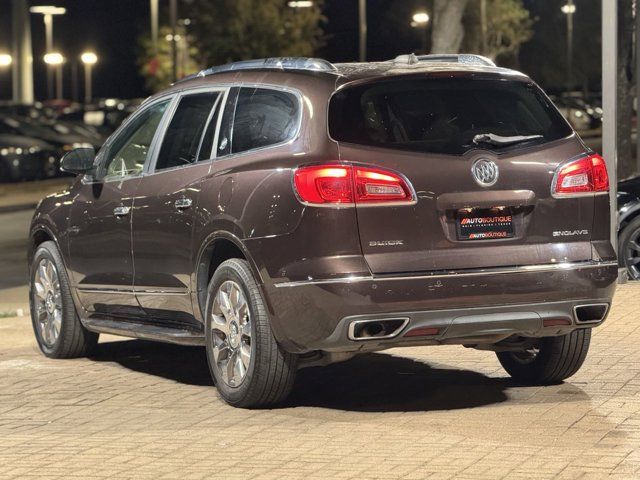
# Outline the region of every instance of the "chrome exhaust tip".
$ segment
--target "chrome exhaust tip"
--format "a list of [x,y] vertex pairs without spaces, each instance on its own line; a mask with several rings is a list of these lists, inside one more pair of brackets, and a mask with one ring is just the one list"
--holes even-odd
[[349,325],[348,336],[350,340],[360,341],[386,339],[394,338],[399,335],[409,322],[409,318],[391,318],[389,319],[382,319],[360,320],[354,321]]
[[597,323],[601,322],[605,319],[609,309],[609,303],[598,303],[594,304],[574,305],[574,317],[577,324],[593,323]]

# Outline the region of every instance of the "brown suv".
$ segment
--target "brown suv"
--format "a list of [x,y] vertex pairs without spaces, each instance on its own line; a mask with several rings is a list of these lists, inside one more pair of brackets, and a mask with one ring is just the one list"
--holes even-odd
[[608,180],[605,162],[587,148],[536,84],[524,74],[500,68],[480,56],[404,56],[386,62],[334,65],[322,60],[288,58],[241,62],[206,70],[145,101],[94,157],[93,150],[74,150],[63,159],[62,168],[79,175],[69,190],[43,199],[32,220],[30,249],[32,318],[36,337],[44,354],[55,358],[88,355],[101,332],[190,345],[205,345],[211,370],[221,396],[230,404],[247,407],[277,403],[290,391],[297,368],[345,360],[358,353],[400,346],[455,344],[495,351],[507,372],[522,382],[555,383],[575,374],[585,359],[592,329],[606,318],[617,278],[616,256],[610,242]]

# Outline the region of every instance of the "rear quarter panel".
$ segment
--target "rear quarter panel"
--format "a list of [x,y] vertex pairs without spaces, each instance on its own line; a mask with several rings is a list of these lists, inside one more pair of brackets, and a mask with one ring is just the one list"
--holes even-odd
[[[297,198],[293,188],[293,170],[300,165],[339,160],[338,145],[327,137],[326,123],[328,99],[334,88],[334,82],[309,80],[308,75],[305,81],[287,85],[300,93],[302,108],[301,126],[296,137],[288,143],[227,156],[214,161],[210,172],[203,183],[195,213],[194,250],[197,254],[197,267],[193,277],[194,304],[198,304],[197,292],[207,286],[197,284],[197,269],[207,267],[200,264],[200,258],[208,245],[218,237],[231,238],[244,249],[265,295],[276,337],[280,340],[278,313],[284,306],[274,306],[269,301],[274,282],[341,274],[366,269],[362,259],[354,207],[337,209],[304,206]],[[269,79],[264,86],[275,85],[276,80],[291,81],[291,75],[273,74],[261,74]],[[196,314],[202,322],[202,308],[196,308]],[[254,79],[245,81],[251,85]]]

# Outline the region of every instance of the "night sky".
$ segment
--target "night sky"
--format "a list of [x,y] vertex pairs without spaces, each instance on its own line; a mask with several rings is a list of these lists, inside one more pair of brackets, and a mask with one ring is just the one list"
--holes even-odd
[[[149,29],[149,0],[55,0],[39,1],[33,0],[31,4],[51,4],[67,7],[67,14],[54,18],[54,42],[69,61],[65,67],[65,96],[69,98],[71,89],[71,64],[84,50],[95,50],[100,59],[94,70],[94,97],[111,96],[125,98],[147,96],[142,79],[138,74],[136,59],[139,53],[138,36]],[[431,6],[430,0],[368,0],[368,20],[369,24],[368,55],[371,60],[389,59],[398,54],[419,50],[421,42],[421,32],[408,26],[411,14],[418,9]],[[331,61],[347,61],[357,58],[358,41],[357,0],[325,0],[324,14],[328,18],[324,28],[327,35],[326,46],[317,54]],[[526,71],[537,69],[536,51],[543,60],[546,54],[538,44],[544,45],[544,39],[550,35],[549,28],[555,36],[562,36],[563,19],[558,9],[564,0],[525,0],[526,5],[538,19],[534,41],[530,43],[527,57],[517,65]],[[44,64],[41,59],[44,52],[44,27],[41,15],[31,15],[34,58],[34,70],[36,98],[43,99],[46,93]],[[11,29],[10,0],[0,0],[0,52],[10,51]],[[10,98],[9,72],[3,69],[0,73],[0,98]],[[599,12],[599,1],[589,6],[579,4],[578,13],[582,15],[588,10],[591,17],[596,16],[596,26]],[[161,23],[166,14],[166,0],[161,0]],[[179,12],[179,17],[189,17],[189,12],[184,8]],[[599,52],[591,52],[591,58],[598,58]],[[81,80],[82,69],[80,65],[78,75]],[[576,22],[580,22],[580,16],[576,14]]]

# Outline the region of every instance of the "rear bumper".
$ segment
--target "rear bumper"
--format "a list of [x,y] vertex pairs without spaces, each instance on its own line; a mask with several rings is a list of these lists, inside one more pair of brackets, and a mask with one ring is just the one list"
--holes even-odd
[[[512,334],[531,336],[559,335],[577,328],[596,325],[601,322],[581,324],[575,320],[574,306],[589,304],[610,304],[615,288],[618,272],[617,262],[577,262],[577,263],[462,271],[406,276],[368,276],[279,283],[267,288],[274,332],[282,346],[292,352],[301,353],[315,350],[338,351],[366,351],[405,345],[449,343],[493,343]],[[406,326],[392,338],[361,341],[349,339],[349,326],[353,321],[385,318],[407,318]],[[437,336],[403,337],[408,331],[419,327],[438,328]],[[544,319],[567,319],[570,325],[544,326]]]

